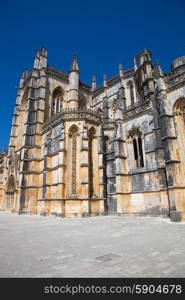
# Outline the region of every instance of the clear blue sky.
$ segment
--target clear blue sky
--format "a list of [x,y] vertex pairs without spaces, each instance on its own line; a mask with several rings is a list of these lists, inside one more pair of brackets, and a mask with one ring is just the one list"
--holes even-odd
[[152,50],[154,59],[158,59],[162,65],[164,71],[169,71],[172,60],[179,56],[185,55],[185,0],[157,0],[153,1],[143,0],[97,0],[65,0],[0,0],[0,72],[1,76],[0,85],[0,149],[5,147],[8,143],[12,117],[19,77],[24,69],[32,67],[35,49],[46,45],[48,52],[48,64],[64,71],[68,71],[73,52],[77,53],[81,75],[81,80],[90,83],[92,74],[96,72],[99,85],[101,83],[103,72],[107,72],[108,78],[116,73],[120,61],[126,69],[131,66],[135,54],[145,48]]

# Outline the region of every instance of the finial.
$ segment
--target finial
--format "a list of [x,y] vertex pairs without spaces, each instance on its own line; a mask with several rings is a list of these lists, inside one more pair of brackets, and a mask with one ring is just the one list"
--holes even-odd
[[47,51],[46,47],[42,47],[41,52],[40,51],[41,56],[46,57],[47,57]]
[[137,66],[136,58],[134,56],[134,69],[136,72],[138,67]]
[[41,51],[41,53],[44,57],[45,54],[45,51],[44,46]]
[[92,82],[96,82],[96,75],[94,73],[92,77]]
[[92,79],[92,90],[95,90],[96,88],[96,76],[97,75],[93,74]]
[[36,48],[35,54],[35,58],[39,58],[40,54],[39,50],[37,49]]
[[157,70],[157,74],[160,78],[162,76],[163,78],[163,72],[160,64],[158,60],[156,60],[156,66],[157,64],[156,68]]
[[23,71],[21,77],[23,79],[27,78],[26,77],[26,71]]
[[45,51],[45,57],[49,56],[48,55],[46,47],[45,49],[44,47]]
[[103,86],[106,87],[107,87],[107,76],[105,72],[103,75]]
[[119,76],[122,78],[124,76],[123,71],[123,67],[121,63],[119,65]]
[[40,69],[48,67],[47,66],[47,51],[45,47],[42,47],[40,52],[39,50],[39,54],[41,55],[37,56],[37,58],[35,60],[35,68],[39,67],[38,68]]
[[25,71],[22,71],[19,84],[19,88],[22,88],[24,84],[24,81],[26,77],[26,75]]
[[70,72],[73,71],[79,72],[78,61],[77,63],[77,58],[76,54],[73,54],[72,63],[71,62]]
[[39,65],[40,55],[40,51],[37,49],[36,48],[34,59],[34,69],[38,69]]
[[27,68],[25,72],[25,77],[27,77],[29,73],[29,70]]

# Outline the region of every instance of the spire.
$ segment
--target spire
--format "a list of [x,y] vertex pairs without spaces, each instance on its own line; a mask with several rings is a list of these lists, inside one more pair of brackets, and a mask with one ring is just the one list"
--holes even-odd
[[96,82],[96,76],[95,73],[92,77],[92,82]]
[[39,58],[40,57],[40,53],[39,50],[36,50],[35,54],[35,58]]
[[96,89],[96,77],[95,73],[92,77],[92,89],[91,87],[92,91]]
[[103,78],[103,86],[106,87],[107,87],[107,77],[106,73],[104,73]]
[[68,99],[68,108],[76,108],[78,107],[79,93],[79,70],[76,55],[73,55],[73,57],[71,65],[69,72],[69,82]]
[[41,51],[41,54],[42,56],[47,58],[47,50],[44,46]]
[[70,68],[70,72],[73,72],[71,71],[75,72],[74,71],[79,72],[78,62],[77,61],[77,57],[75,53],[73,56],[72,62]]
[[[42,69],[47,67],[47,52],[46,48],[43,47],[40,52],[41,53],[37,52],[39,53],[39,59],[38,57],[39,64],[39,69]],[[38,54],[36,55],[38,56]]]
[[19,84],[19,88],[22,88],[24,83],[24,81],[26,77],[26,73],[24,70],[21,75],[20,81]]
[[165,84],[163,72],[161,66],[158,61],[157,59],[156,64],[156,66],[154,70],[155,70],[156,82],[158,90],[159,91],[165,91],[166,89],[166,84]]
[[34,63],[34,68],[37,69],[38,69],[39,66],[40,54],[39,50],[36,50],[35,54]]
[[119,64],[119,75],[122,79],[123,75],[123,68],[122,64]]
[[134,69],[136,72],[138,67],[137,66],[136,58],[134,56]]
[[23,79],[27,78],[26,77],[26,74],[27,70],[25,71],[23,71],[21,77]]
[[163,72],[160,64],[158,60],[156,60],[156,65],[157,63],[156,68],[158,78],[159,77],[163,77]]

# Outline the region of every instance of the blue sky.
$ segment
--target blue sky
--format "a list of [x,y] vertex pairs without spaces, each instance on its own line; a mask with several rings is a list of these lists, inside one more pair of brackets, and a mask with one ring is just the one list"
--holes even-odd
[[169,71],[172,60],[179,56],[185,55],[185,0],[157,0],[153,1],[143,0],[138,1],[134,0],[98,0],[72,0],[68,1],[60,0],[0,0],[0,72],[1,76],[0,85],[0,150],[8,144],[12,117],[19,77],[24,69],[32,67],[35,49],[46,45],[48,52],[48,64],[64,71],[68,71],[73,53],[77,53],[80,70],[81,80],[90,83],[92,74],[96,73],[99,85],[102,82],[103,72],[107,72],[108,78],[117,73],[118,64],[122,63],[125,68],[132,66],[133,58],[140,50],[146,48],[152,51],[154,60],[158,59],[162,65],[164,71]]

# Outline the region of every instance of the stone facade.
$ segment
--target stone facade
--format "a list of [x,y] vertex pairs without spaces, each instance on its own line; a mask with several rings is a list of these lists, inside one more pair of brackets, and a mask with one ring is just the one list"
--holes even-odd
[[109,214],[128,215],[156,215],[169,216],[174,221],[185,220],[185,150],[184,146],[185,136],[185,57],[177,58],[172,64],[170,73],[163,73],[160,64],[153,65],[151,52],[147,50],[141,51],[134,60],[134,67],[126,70],[120,64],[118,74],[109,80],[104,73],[102,86],[96,87],[96,79],[94,75],[91,86],[81,81],[79,69],[76,56],[74,56],[68,74],[47,65],[47,52],[44,48],[36,53],[33,68],[23,73],[21,77],[16,100],[8,151],[0,155],[0,209],[12,212],[46,215],[53,215],[65,217]]

